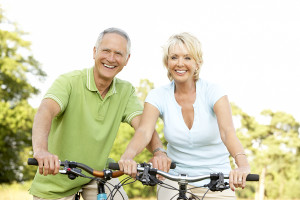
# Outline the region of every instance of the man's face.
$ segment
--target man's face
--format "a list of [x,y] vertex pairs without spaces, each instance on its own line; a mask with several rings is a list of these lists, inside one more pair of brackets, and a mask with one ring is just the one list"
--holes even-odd
[[95,67],[96,77],[100,77],[100,79],[102,79],[106,81],[110,81],[122,70],[124,66],[126,66],[129,59],[130,55],[127,55],[127,40],[122,36],[118,34],[114,33],[108,33],[103,36],[101,43],[99,45],[98,49],[94,48],[94,53],[93,57],[95,61]]

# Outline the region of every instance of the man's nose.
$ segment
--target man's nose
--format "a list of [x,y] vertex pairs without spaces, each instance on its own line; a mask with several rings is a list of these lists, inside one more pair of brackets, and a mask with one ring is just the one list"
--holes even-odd
[[115,62],[116,58],[115,60],[115,56],[114,53],[110,53],[107,58],[108,61],[111,62]]

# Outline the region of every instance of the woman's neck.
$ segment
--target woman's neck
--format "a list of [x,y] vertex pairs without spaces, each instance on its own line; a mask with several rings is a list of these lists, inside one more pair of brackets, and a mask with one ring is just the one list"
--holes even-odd
[[195,81],[191,81],[182,83],[176,83],[174,80],[175,85],[175,89],[174,93],[177,94],[188,94],[195,93],[196,91],[196,83]]

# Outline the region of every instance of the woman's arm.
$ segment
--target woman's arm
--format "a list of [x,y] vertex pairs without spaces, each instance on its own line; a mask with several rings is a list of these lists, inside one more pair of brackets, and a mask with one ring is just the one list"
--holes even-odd
[[[136,173],[136,162],[132,159],[141,152],[142,152],[145,147],[149,144],[151,146],[149,149],[153,150],[158,147],[162,147],[161,142],[155,130],[155,126],[159,115],[159,110],[154,106],[148,103],[145,103],[144,108],[143,114],[134,118],[131,123],[131,124],[135,130],[135,133],[132,139],[128,145],[124,153],[119,161],[120,170],[129,175],[135,177]],[[161,166],[158,168],[162,168]]]
[[235,160],[236,165],[237,164],[238,168],[230,172],[230,177],[229,181],[231,189],[234,190],[234,187],[240,187],[244,188],[246,184],[246,177],[250,172],[250,167],[242,145],[236,135],[235,129],[233,123],[230,103],[227,96],[223,96],[215,103],[214,107],[214,111],[217,117],[218,124],[222,140],[229,152]]

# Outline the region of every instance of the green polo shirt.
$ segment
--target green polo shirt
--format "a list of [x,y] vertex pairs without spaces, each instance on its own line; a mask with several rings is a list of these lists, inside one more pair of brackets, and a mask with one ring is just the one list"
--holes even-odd
[[[100,95],[96,87],[93,74],[93,68],[90,68],[61,75],[53,84],[44,97],[53,99],[59,104],[61,111],[57,117],[53,120],[48,140],[48,148],[51,153],[58,155],[60,160],[68,160],[83,163],[95,169],[100,170],[104,169],[109,154],[119,128],[121,121],[130,124],[132,119],[136,116],[142,114],[142,106],[135,94],[135,89],[129,82],[114,78],[109,90],[104,99]],[[89,182],[89,179],[79,177],[74,180],[70,180],[67,176],[61,174],[44,176],[37,173],[35,177],[29,193],[42,198],[60,198],[74,194],[85,184]]]

